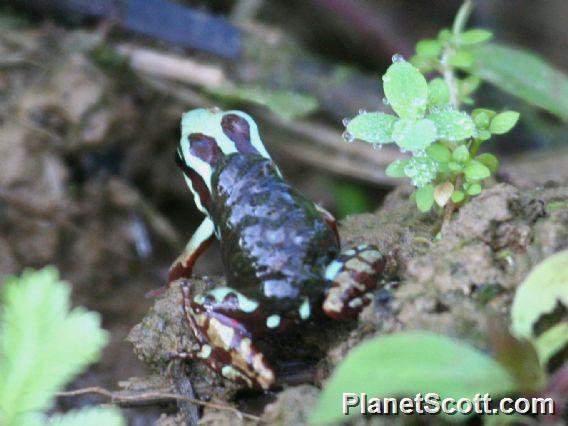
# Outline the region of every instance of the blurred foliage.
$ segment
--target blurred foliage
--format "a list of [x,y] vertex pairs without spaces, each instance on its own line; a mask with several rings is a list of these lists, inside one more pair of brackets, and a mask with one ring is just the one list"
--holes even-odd
[[489,43],[473,47],[472,52],[475,62],[471,72],[480,78],[528,103],[541,108],[557,116],[564,121],[568,121],[568,76],[561,71],[556,69],[536,54],[517,48],[493,43]]
[[303,117],[317,110],[318,106],[318,102],[316,98],[310,95],[284,90],[273,90],[258,86],[253,86],[244,85],[234,87],[228,86],[212,89],[208,89],[209,93],[228,103],[235,102],[253,103],[264,106],[277,115],[285,119],[290,119]]
[[334,198],[336,214],[339,219],[341,219],[348,215],[352,214],[368,212],[373,210],[374,204],[369,193],[365,189],[365,188],[357,184],[339,179],[335,179],[330,186],[330,189]]
[[39,271],[26,270],[21,277],[11,277],[6,280],[2,293],[2,302],[0,314],[0,424],[5,426],[40,425],[48,423],[54,425],[66,425],[103,424],[111,426],[124,424],[119,411],[115,409],[91,409],[48,418],[43,413],[53,407],[56,392],[60,391],[67,383],[100,358],[101,351],[108,340],[108,335],[100,326],[100,315],[81,308],[70,309],[70,285],[60,280],[56,268],[47,267]]
[[[409,395],[436,393],[441,399],[450,398],[457,400],[465,397],[473,400],[475,395],[488,393],[492,396],[504,395],[516,389],[513,379],[505,368],[489,356],[467,345],[438,334],[416,331],[377,337],[360,345],[352,351],[336,370],[327,385],[313,414],[312,421],[318,424],[326,424],[346,418],[341,412],[343,393],[347,391],[358,394],[365,393],[377,398]],[[453,416],[453,421],[466,420],[466,416]],[[350,414],[359,414],[359,409],[351,410]]]
[[535,342],[542,363],[546,363],[552,356],[568,345],[568,323],[560,321],[554,324],[546,330],[537,333],[536,328],[538,323],[543,317],[553,315],[554,311],[563,305],[564,310],[568,309],[568,249],[548,258],[535,267],[523,282],[517,291],[512,308],[512,330],[517,337],[530,340]]

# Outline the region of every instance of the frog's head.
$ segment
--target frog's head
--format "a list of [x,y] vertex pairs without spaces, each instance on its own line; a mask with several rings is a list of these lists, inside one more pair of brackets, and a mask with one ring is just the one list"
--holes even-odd
[[202,108],[189,111],[182,116],[181,125],[181,137],[176,156],[176,162],[183,171],[187,183],[193,193],[197,207],[207,215],[211,196],[211,177],[216,166],[222,157],[232,153],[239,153],[247,155],[258,155],[270,159],[269,155],[264,147],[260,138],[257,125],[249,115],[240,111],[228,111],[224,112],[217,108]]

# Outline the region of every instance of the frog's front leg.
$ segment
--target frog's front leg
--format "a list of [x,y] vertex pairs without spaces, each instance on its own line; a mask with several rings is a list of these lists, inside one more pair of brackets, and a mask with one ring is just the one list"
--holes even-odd
[[169,271],[168,282],[170,283],[180,278],[189,278],[191,275],[193,267],[198,258],[210,245],[214,239],[214,225],[212,221],[209,217],[206,217],[194,233],[182,253],[172,264]]
[[356,317],[362,309],[371,302],[371,292],[376,288],[378,280],[386,265],[386,259],[374,245],[362,245],[343,253],[327,267],[325,275],[328,285],[323,304],[324,313],[334,319],[344,319]]
[[221,376],[252,388],[269,389],[275,381],[275,374],[263,353],[258,350],[253,343],[253,338],[263,332],[271,323],[259,309],[258,303],[227,287],[214,289],[206,293],[192,296],[188,282],[182,282],[181,287],[183,295],[185,316],[199,344],[199,348],[194,351],[176,354],[177,357],[199,360],[204,362]]

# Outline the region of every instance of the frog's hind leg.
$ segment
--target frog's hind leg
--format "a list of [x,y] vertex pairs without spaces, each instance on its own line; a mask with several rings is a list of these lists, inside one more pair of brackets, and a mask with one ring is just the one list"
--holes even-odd
[[333,319],[344,319],[356,317],[362,309],[370,303],[371,292],[376,288],[378,280],[386,265],[386,259],[374,245],[362,245],[343,253],[327,267],[325,276],[329,286],[324,299],[323,308],[324,313]]
[[181,254],[172,264],[169,271],[168,282],[172,282],[180,278],[188,278],[191,276],[192,270],[198,258],[210,245],[214,239],[214,224],[207,216],[194,233]]
[[219,374],[228,379],[245,385],[252,388],[260,388],[267,389],[271,387],[275,380],[274,372],[263,353],[258,350],[253,343],[253,334],[249,329],[260,328],[263,315],[259,315],[258,303],[229,288],[216,288],[206,293],[192,296],[188,282],[183,282],[181,286],[184,302],[184,309],[185,315],[199,344],[199,348],[194,351],[176,354],[178,357],[204,361],[211,368]]

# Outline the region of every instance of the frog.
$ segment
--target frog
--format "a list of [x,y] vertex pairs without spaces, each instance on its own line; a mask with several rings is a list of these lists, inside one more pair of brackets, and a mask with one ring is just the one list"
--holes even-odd
[[[198,108],[182,114],[180,141],[176,151],[175,159],[194,198],[195,205],[205,216],[180,255],[170,266],[168,282],[178,281],[182,292],[184,319],[188,323],[197,343],[191,349],[170,354],[176,358],[201,361],[222,377],[247,387],[268,390],[275,386],[277,379],[273,365],[256,343],[260,339],[269,339],[289,330],[319,321],[322,317],[338,320],[354,319],[371,301],[386,264],[385,257],[376,246],[365,244],[341,251],[337,222],[331,213],[308,198],[286,181],[262,142],[257,124],[249,114],[236,110],[223,111],[218,108]],[[194,294],[190,280],[195,263],[216,238],[219,242],[226,285]]]

